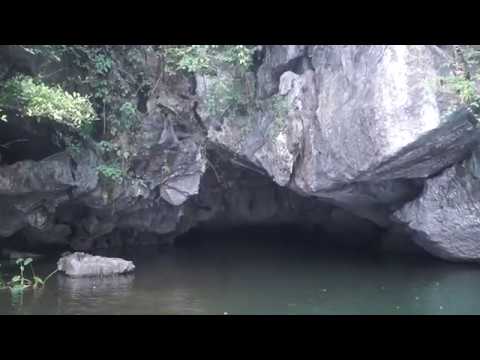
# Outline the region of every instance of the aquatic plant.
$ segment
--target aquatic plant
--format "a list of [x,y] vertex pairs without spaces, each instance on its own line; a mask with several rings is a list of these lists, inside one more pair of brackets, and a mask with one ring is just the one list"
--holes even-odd
[[[35,274],[33,266],[33,258],[20,258],[16,260],[16,264],[18,267],[19,273],[13,276],[10,281],[6,282],[0,277],[0,289],[9,289],[13,293],[23,292],[26,289],[31,287],[34,289],[40,288],[44,286],[49,278],[55,274],[59,270],[55,270],[43,279]],[[28,265],[32,275],[32,279],[26,278],[25,275],[25,270]]]

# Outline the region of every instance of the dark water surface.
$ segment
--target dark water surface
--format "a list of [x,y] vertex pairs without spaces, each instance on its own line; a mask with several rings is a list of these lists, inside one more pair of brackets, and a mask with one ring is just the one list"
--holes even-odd
[[[61,275],[54,276],[41,293],[26,292],[23,297],[11,298],[9,291],[0,293],[0,314],[244,314],[480,314],[480,266],[451,264],[420,256],[397,256],[318,248],[301,241],[278,239],[278,234],[263,235],[259,241],[258,235],[231,233],[206,243],[195,242],[178,247],[142,248],[135,251],[122,251],[112,254],[135,260],[136,268],[135,274],[107,279],[71,279]],[[56,257],[36,262],[36,271],[44,275],[55,268]]]

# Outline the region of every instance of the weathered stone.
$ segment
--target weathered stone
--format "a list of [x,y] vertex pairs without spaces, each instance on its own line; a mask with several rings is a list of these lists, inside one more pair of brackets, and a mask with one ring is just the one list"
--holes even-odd
[[433,255],[449,260],[480,260],[480,183],[476,166],[478,162],[478,153],[473,158],[461,164],[453,166],[434,178],[427,180],[423,191],[418,198],[408,203],[400,210],[394,214],[395,218],[409,227],[414,233],[415,242]]
[[[440,76],[449,75],[448,58],[434,46],[317,46],[313,48],[312,63],[315,70],[315,79],[317,91],[317,112],[306,129],[302,160],[295,175],[295,184],[306,192],[330,191],[358,182],[377,182],[402,178],[425,178],[465,158],[476,143],[479,133],[472,115],[459,107],[459,100],[437,85]],[[460,111],[450,114],[449,106],[456,106]]]
[[41,161],[33,161],[27,160],[16,163],[12,165],[0,167],[0,194],[13,195],[17,195],[35,192],[49,192],[64,191],[69,188],[80,187],[85,189],[93,189],[96,185],[96,165],[90,161],[85,161],[92,156],[87,152],[81,159],[80,168],[76,167],[72,167],[72,160],[67,153],[63,152]]
[[257,76],[258,80],[257,95],[259,98],[264,99],[273,95],[278,91],[279,81],[281,74],[295,66],[295,62],[302,59],[302,58],[306,53],[306,45],[272,45],[266,46],[265,53],[265,58],[263,63],[258,70]]
[[30,227],[28,227],[22,230],[22,235],[28,240],[28,244],[33,247],[36,245],[55,245],[66,246],[69,242],[69,237],[73,234],[70,226],[63,224],[53,224],[43,231],[41,230]]
[[[123,242],[118,239],[121,233],[149,233],[148,239],[171,240],[194,226],[213,227],[288,223],[317,224],[329,233],[339,235],[347,226],[365,234],[375,234],[379,227],[392,227],[391,214],[402,208],[395,216],[416,231],[416,241],[431,253],[451,259],[476,259],[475,235],[476,197],[473,175],[459,175],[459,164],[477,146],[480,132],[471,113],[461,106],[457,95],[438,83],[438,78],[452,74],[448,49],[434,46],[409,45],[379,46],[270,45],[262,47],[263,60],[243,76],[245,102],[233,110],[229,107],[221,114],[209,113],[213,90],[220,82],[232,87],[238,73],[228,64],[215,75],[195,75],[195,79],[180,75],[160,76],[158,58],[146,50],[144,75],[155,86],[138,101],[142,119],[134,132],[117,136],[114,140],[128,159],[123,165],[128,176],[119,183],[99,176],[97,168],[103,161],[92,143],[79,153],[69,154],[52,145],[43,154],[34,154],[37,144],[48,144],[50,128],[31,121],[23,121],[26,132],[15,131],[16,122],[2,128],[8,140],[39,131],[22,156],[7,151],[0,168],[0,236],[8,237],[19,233],[32,243],[67,245],[77,250],[137,243],[134,236]],[[449,195],[450,202],[443,204],[441,194]],[[448,221],[448,215],[462,220]]]
[[78,252],[61,257],[57,264],[57,269],[72,277],[78,277],[95,276],[99,277],[127,273],[133,271],[135,268],[133,262],[124,260],[119,258],[112,258],[97,256],[95,256],[80,252]]
[[[417,182],[429,177],[465,158],[478,142],[480,133],[470,112],[461,107],[459,100],[451,90],[439,85],[439,78],[452,74],[449,65],[451,60],[445,52],[436,46],[309,46],[308,51],[298,50],[289,57],[284,46],[272,46],[267,49],[268,58],[264,64],[281,64],[276,66],[279,83],[272,87],[271,79],[257,78],[257,87],[276,88],[275,92],[267,92],[271,98],[264,101],[261,109],[251,115],[248,120],[241,117],[226,119],[220,130],[211,128],[209,132],[209,140],[230,149],[270,176],[279,185],[289,187],[306,196],[315,196],[347,209],[382,226],[388,226],[390,214],[418,194],[421,185]],[[294,71],[285,63],[302,57],[308,64]],[[287,106],[286,115],[268,107],[269,102],[274,100]],[[276,123],[279,131],[271,131]]]

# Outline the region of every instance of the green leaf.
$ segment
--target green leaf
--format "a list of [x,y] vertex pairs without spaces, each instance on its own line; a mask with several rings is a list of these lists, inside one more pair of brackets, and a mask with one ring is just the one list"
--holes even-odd
[[30,264],[31,262],[32,264],[33,259],[31,258],[27,258],[24,262],[24,266],[26,266]]
[[15,275],[17,276],[12,277],[11,281],[15,283],[16,282],[20,281],[21,277],[19,275]]
[[58,86],[49,86],[36,79],[25,76],[17,76],[17,77],[7,80],[2,87],[0,94],[0,107],[7,109],[13,109],[21,111],[28,116],[40,118],[47,118],[76,128],[80,128],[82,124],[91,122],[95,120],[96,114],[88,98],[70,94]]
[[16,260],[16,264],[18,265],[22,263],[24,259],[22,258],[20,258]]

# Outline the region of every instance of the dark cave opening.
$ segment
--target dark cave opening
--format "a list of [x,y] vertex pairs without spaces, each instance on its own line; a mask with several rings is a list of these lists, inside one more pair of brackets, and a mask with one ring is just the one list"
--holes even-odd
[[309,252],[345,252],[380,253],[382,249],[382,241],[383,231],[379,229],[378,233],[372,234],[345,231],[336,234],[317,225],[307,226],[303,224],[279,224],[275,225],[240,226],[218,229],[212,229],[199,227],[191,230],[175,239],[174,247],[184,249],[207,249],[211,248],[228,249],[233,252],[246,250],[250,248],[255,248],[269,249],[274,252],[278,251]]
[[423,256],[430,257],[425,251],[414,245],[406,233],[401,232],[395,233],[390,229],[375,227],[367,229],[349,228],[348,224],[343,225],[296,223],[274,223],[247,225],[237,225],[199,224],[177,237],[170,234],[161,235],[129,228],[115,228],[112,232],[96,238],[94,242],[86,241],[93,246],[86,248],[77,248],[82,235],[88,236],[84,227],[86,208],[78,207],[66,217],[58,216],[56,225],[70,228],[70,238],[73,242],[56,242],[52,240],[54,233],[46,240],[39,241],[39,235],[36,231],[32,234],[28,228],[22,230],[10,237],[2,239],[0,250],[0,257],[8,257],[9,251],[31,252],[48,256],[58,256],[66,251],[70,252],[79,251],[105,256],[128,257],[132,254],[146,252],[161,253],[167,248],[190,252],[197,254],[239,254],[243,256],[254,256],[258,252],[272,256],[287,256],[291,253],[297,256],[314,256],[322,254],[353,256],[382,256],[388,254]]
[[[89,252],[106,251],[121,252],[143,247],[172,245],[179,248],[199,248],[231,247],[233,252],[237,248],[259,247],[312,251],[354,252],[379,253],[384,251],[386,243],[390,244],[390,231],[333,204],[314,197],[304,197],[287,188],[277,185],[269,177],[255,171],[254,165],[213,148],[208,152],[210,165],[201,180],[199,194],[191,198],[185,206],[193,224],[188,231],[178,222],[176,229],[163,235],[153,232],[149,233],[149,223],[140,223],[138,228],[132,228],[116,219],[109,209],[100,210],[92,208],[80,201],[67,201],[56,208],[52,226],[43,233],[26,228],[3,242],[6,247],[14,247],[26,251],[85,251]],[[47,139],[40,136],[31,143],[43,148],[43,153],[36,152],[34,147],[17,152],[15,157],[6,158],[10,162],[20,161],[36,155],[38,160],[60,150]],[[393,238],[397,248],[409,247],[411,243],[403,232]],[[4,139],[20,135],[20,127],[1,125],[6,130],[2,135]]]
[[39,161],[63,150],[54,140],[55,133],[49,124],[42,123],[38,123],[34,120],[20,120],[13,114],[9,114],[8,121],[0,121],[0,165],[10,165],[23,160],[30,160]]

